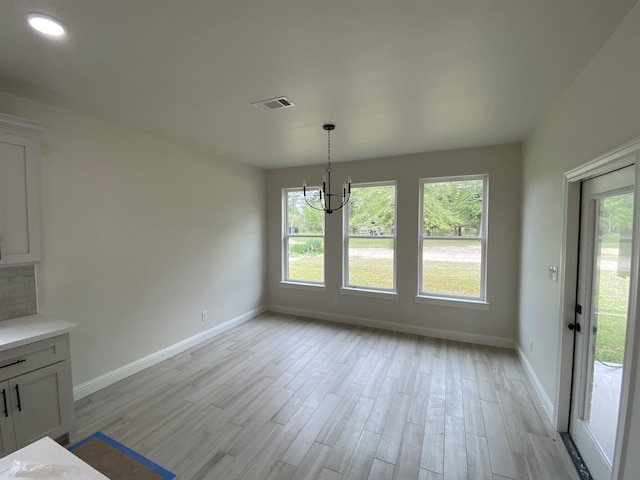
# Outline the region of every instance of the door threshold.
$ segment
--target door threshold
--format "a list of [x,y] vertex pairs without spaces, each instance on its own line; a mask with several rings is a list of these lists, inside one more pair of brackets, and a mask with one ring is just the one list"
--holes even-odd
[[579,476],[580,480],[593,480],[593,479],[576,446],[568,432],[560,432],[559,434],[566,448]]

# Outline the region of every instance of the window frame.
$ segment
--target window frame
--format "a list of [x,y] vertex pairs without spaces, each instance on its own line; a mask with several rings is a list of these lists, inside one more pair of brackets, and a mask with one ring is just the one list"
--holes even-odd
[[[489,174],[478,174],[474,175],[467,175],[427,178],[419,179],[418,242],[418,290],[416,301],[422,303],[430,303],[446,305],[450,302],[454,302],[458,305],[468,304],[470,309],[475,304],[481,308],[488,306],[487,297],[487,255],[488,233]],[[483,194],[481,215],[480,236],[469,237],[443,236],[431,236],[427,237],[424,233],[424,190],[425,184],[467,181],[472,180],[483,180]],[[480,240],[481,249],[480,284],[480,296],[470,296],[423,291],[424,279],[424,253],[425,239],[432,240],[452,240],[457,241],[470,240]]]
[[[311,289],[313,290],[324,289],[326,281],[326,258],[323,253],[324,262],[323,269],[323,279],[321,282],[310,280],[289,279],[289,241],[291,237],[316,238],[321,238],[323,243],[323,248],[326,248],[326,218],[323,213],[323,234],[307,234],[303,235],[289,234],[288,197],[290,192],[304,192],[302,187],[282,188],[282,217],[281,227],[282,241],[281,282],[281,286],[292,288]],[[320,186],[306,186],[307,191],[319,190]]]
[[[393,299],[397,299],[397,237],[398,189],[396,180],[390,180],[386,181],[366,182],[356,184],[352,184],[352,190],[360,188],[383,186],[394,186],[394,224],[393,235],[384,234],[380,236],[358,235],[349,235],[349,209],[346,205],[343,211],[342,272],[342,281],[341,292],[347,294]],[[349,238],[362,238],[393,239],[393,284],[391,288],[379,287],[362,286],[354,284],[349,284]]]

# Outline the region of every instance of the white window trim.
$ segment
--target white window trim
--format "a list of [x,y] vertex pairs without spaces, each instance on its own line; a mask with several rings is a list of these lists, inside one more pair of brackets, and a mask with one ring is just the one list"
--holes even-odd
[[439,297],[424,295],[419,295],[415,297],[415,303],[436,305],[441,306],[477,310],[490,310],[490,303],[483,301],[471,299],[468,297]]
[[[316,238],[321,238],[324,246],[326,242],[325,234],[321,235],[289,235],[288,230],[288,193],[297,191],[301,192],[302,188],[296,187],[294,188],[283,188],[282,193],[281,216],[282,220],[281,225],[281,253],[282,257],[281,266],[281,279],[280,284],[282,287],[291,288],[297,287],[301,289],[313,290],[315,291],[324,290],[326,278],[324,282],[315,282],[307,280],[298,280],[288,278],[289,266],[288,239],[292,236]],[[319,189],[321,187],[315,187],[311,186],[306,189],[311,190]]]
[[317,292],[322,291],[322,292],[326,291],[325,285],[321,283],[316,283],[300,281],[282,280],[279,285],[284,288],[289,288],[293,289],[313,291]]
[[393,239],[393,284],[392,288],[373,287],[357,285],[348,283],[349,261],[349,238],[371,238],[373,237],[356,235],[350,237],[348,232],[349,228],[348,206],[343,209],[343,253],[342,285],[341,291],[347,294],[378,297],[382,295],[387,298],[391,295],[397,295],[397,291],[396,287],[397,281],[397,194],[398,192],[397,183],[394,179],[389,181],[384,181],[352,184],[352,190],[356,188],[383,186],[394,186],[394,222],[396,226],[393,235],[384,235],[372,238],[384,239],[389,238]]
[[[489,304],[487,300],[487,262],[488,224],[489,186],[489,174],[470,175],[430,178],[422,178],[419,182],[419,207],[418,230],[418,292],[416,298],[416,303],[425,303],[449,306],[457,306],[462,308],[489,309]],[[430,183],[441,183],[466,180],[483,180],[482,229],[483,235],[479,237],[467,237],[441,236],[429,237],[434,240],[480,240],[481,246],[481,265],[480,296],[476,297],[447,294],[440,294],[433,292],[422,292],[423,279],[424,221],[423,215],[424,209],[424,185]]]
[[366,288],[360,287],[341,287],[340,292],[347,295],[369,297],[374,298],[378,298],[388,300],[398,300],[399,296],[397,292],[391,290],[375,289]]

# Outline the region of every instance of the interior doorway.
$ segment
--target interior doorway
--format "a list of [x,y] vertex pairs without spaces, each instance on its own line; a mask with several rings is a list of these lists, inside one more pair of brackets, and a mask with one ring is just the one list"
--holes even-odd
[[573,365],[573,383],[569,432],[595,480],[611,480],[616,440],[624,365],[626,336],[629,320],[630,273],[634,200],[635,166],[630,166],[582,182],[578,284],[575,322],[567,326],[575,333],[575,351]]
[[[638,187],[640,142],[638,138],[566,173],[565,184],[561,271],[561,291],[558,373],[555,399],[557,403],[552,418],[559,432],[569,432],[595,480],[618,478],[621,466],[621,455],[628,456],[625,446],[629,432],[625,428],[632,369],[623,367],[631,364],[636,329],[635,320],[638,309],[638,253],[640,198]],[[622,219],[622,215],[631,216],[631,222]]]

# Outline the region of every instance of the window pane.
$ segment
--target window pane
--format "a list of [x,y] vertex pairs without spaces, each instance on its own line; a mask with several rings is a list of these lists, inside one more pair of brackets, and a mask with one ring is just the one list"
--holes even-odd
[[349,286],[357,286],[371,288],[394,289],[395,221],[395,185],[373,185],[353,187],[348,208],[348,225],[347,229],[348,241],[348,267],[346,283]]
[[480,240],[439,240],[425,238],[423,242],[423,282],[422,289],[424,293],[476,297],[481,297],[481,281],[482,249]]
[[348,207],[349,217],[349,228],[348,233],[350,236],[355,235],[376,236],[385,235],[394,235],[395,225],[395,185],[377,185],[379,186],[361,187],[353,187]]
[[[288,204],[287,205],[287,231],[288,235],[324,235],[324,212],[316,210],[308,206],[306,202],[302,191],[289,191],[287,197]],[[307,189],[307,196],[318,196],[319,190]]]
[[[285,231],[286,249],[285,253],[286,257],[285,262],[286,267],[285,280],[308,282],[324,283],[324,212],[315,210],[307,205],[302,190],[286,191],[287,209]],[[307,189],[307,196],[318,195],[319,189]]]
[[394,240],[391,238],[353,238],[349,239],[349,261],[348,284],[353,286],[372,287],[392,289],[394,287],[393,282],[394,252]]
[[483,179],[467,180],[425,183],[423,194],[423,220],[424,236],[457,236],[478,237],[482,235],[481,229],[482,221]]
[[287,246],[288,254],[288,269],[287,280],[293,280],[324,283],[324,239],[321,237],[312,237],[296,236],[294,237],[289,237]]
[[483,204],[487,178],[459,177],[458,179],[435,181],[424,181],[422,196],[422,279],[420,293],[454,297],[466,297],[484,300],[485,296],[484,271],[485,271],[484,244],[486,237],[486,219],[484,215],[487,206]]

